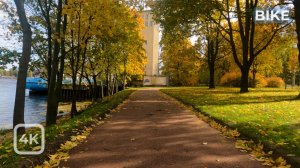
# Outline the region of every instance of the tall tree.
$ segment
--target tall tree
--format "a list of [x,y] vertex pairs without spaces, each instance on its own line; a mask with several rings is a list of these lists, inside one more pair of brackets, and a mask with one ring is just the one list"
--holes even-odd
[[56,23],[54,51],[54,52],[51,65],[52,68],[51,71],[50,81],[48,89],[48,97],[47,106],[46,121],[46,125],[48,126],[56,123],[57,111],[58,98],[56,90],[57,84],[58,65],[59,63],[60,44],[61,32],[62,9],[62,0],[58,0],[57,23],[56,21]]
[[[20,21],[20,24],[22,28],[23,36],[23,40],[22,55],[19,62],[19,70],[17,80],[16,92],[14,109],[13,124],[14,127],[19,124],[25,123],[24,122],[24,116],[25,98],[25,94],[26,80],[29,62],[30,60],[31,51],[32,37],[32,32],[30,26],[27,19],[24,7],[24,0],[14,0],[15,4],[16,4],[18,16]],[[18,130],[20,133],[24,133],[26,128],[22,128]]]
[[300,62],[300,1],[298,0],[293,0],[294,8],[295,12],[295,16],[296,30],[298,43],[297,44],[299,52],[298,55],[299,64]]
[[46,61],[47,69],[47,75],[48,83],[50,83],[52,60],[52,30],[51,17],[50,10],[51,12],[51,7],[53,4],[52,0],[37,0],[38,5],[41,12],[41,14],[44,19],[46,23],[46,27],[45,27],[47,31],[47,42],[48,48]]
[[201,56],[200,59],[204,58],[206,63],[207,63],[209,70],[209,88],[214,90],[215,86],[215,74],[216,68],[218,61],[226,55],[224,50],[222,55],[220,51],[222,47],[221,45],[223,42],[220,31],[218,31],[217,25],[212,22],[208,21],[205,22],[203,22],[203,23],[200,27],[198,35],[198,40],[195,46]]
[[[254,61],[260,54],[263,51],[270,45],[272,41],[280,30],[287,26],[288,24],[283,25],[279,24],[269,24],[267,29],[265,29],[268,33],[263,36],[257,33],[258,29],[255,20],[254,12],[257,7],[259,7],[259,0],[249,0],[243,1],[237,0],[233,1],[229,0],[223,0],[223,4],[220,9],[225,20],[226,20],[227,24],[226,26],[220,25],[221,30],[228,36],[226,39],[230,43],[233,57],[235,62],[239,68],[242,74],[241,78],[240,91],[241,93],[248,92],[248,88],[249,84],[248,82],[249,78],[249,72],[252,65]],[[232,13],[236,13],[236,17],[232,17]],[[238,20],[235,22],[232,20],[234,19]],[[263,28],[263,26],[259,26],[259,28]],[[241,53],[241,57],[239,56]]]
[[[207,20],[218,25],[220,31],[222,36],[231,46],[232,53],[234,60],[241,72],[242,76],[240,88],[240,92],[248,92],[248,82],[250,67],[257,56],[268,47],[280,30],[289,24],[284,25],[273,23],[275,24],[269,24],[265,30],[264,36],[257,33],[258,27],[255,22],[254,11],[260,5],[264,5],[265,2],[260,0],[247,0],[243,1],[239,0],[221,0],[206,1],[202,0],[196,1],[190,1],[178,0],[175,2],[171,0],[158,0],[153,2],[152,6],[157,21],[163,26],[164,31],[171,32],[174,28],[178,28],[183,32],[189,32],[185,30],[194,30],[195,25],[199,26],[203,25],[202,20]],[[211,11],[217,11],[213,13],[220,13],[221,17],[215,17],[215,15],[211,15]]]
[[195,49],[188,38],[183,39],[181,38],[174,38],[169,35],[165,35],[162,40],[162,61],[164,65],[163,70],[163,74],[170,76],[170,81],[171,85],[178,86],[198,85],[199,80],[199,74],[200,62],[199,57]]

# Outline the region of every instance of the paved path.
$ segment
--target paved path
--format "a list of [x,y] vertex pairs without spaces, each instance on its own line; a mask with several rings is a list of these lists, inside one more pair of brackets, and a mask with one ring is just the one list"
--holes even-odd
[[193,113],[181,107],[173,101],[167,99],[156,89],[143,89],[135,92],[125,104],[120,109],[118,113],[113,113],[112,118],[108,119],[106,123],[94,129],[91,134],[86,143],[80,145],[70,152],[70,158],[64,166],[75,168],[93,167],[102,168],[201,168],[236,168],[240,167],[247,168],[258,168],[263,167],[256,161],[251,160],[249,155],[241,152],[235,149],[233,141],[223,137],[218,131],[210,127],[205,123],[197,118]]

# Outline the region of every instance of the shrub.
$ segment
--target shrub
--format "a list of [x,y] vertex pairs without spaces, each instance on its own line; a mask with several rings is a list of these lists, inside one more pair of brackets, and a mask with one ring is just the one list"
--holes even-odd
[[231,86],[238,87],[240,84],[241,78],[241,74],[237,72],[229,72],[225,73],[221,78],[220,81],[220,85],[225,86]]
[[[241,74],[238,72],[228,72],[223,75],[220,80],[220,85],[224,86],[228,86],[239,87],[240,85],[241,78]],[[265,78],[261,75],[257,73],[255,79],[256,87],[265,87],[267,84],[267,82]],[[249,79],[248,84],[249,82],[249,87],[253,87],[253,77],[252,73],[249,73]]]
[[271,78],[267,78],[267,87],[282,87],[284,84],[284,82],[282,78],[278,77],[269,77]]
[[[267,81],[265,77],[257,73],[255,79],[256,87],[263,87],[267,86]],[[253,87],[253,80],[252,82],[253,78],[252,75],[253,77],[252,73],[249,77],[249,86],[252,87]]]

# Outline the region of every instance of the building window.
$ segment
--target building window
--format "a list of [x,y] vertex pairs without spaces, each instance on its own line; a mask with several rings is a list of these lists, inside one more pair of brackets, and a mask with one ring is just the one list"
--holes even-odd
[[148,27],[148,21],[145,21],[145,26]]

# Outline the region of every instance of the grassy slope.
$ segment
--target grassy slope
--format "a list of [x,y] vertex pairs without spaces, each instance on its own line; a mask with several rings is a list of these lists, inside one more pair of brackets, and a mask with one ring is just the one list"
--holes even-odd
[[172,88],[161,90],[165,93],[176,98],[184,103],[192,106],[203,113],[233,128],[237,128],[241,134],[250,138],[261,142],[271,148],[283,149],[286,154],[288,154],[300,156],[300,100],[295,100],[295,97],[300,93],[295,90],[273,89],[266,88],[262,89],[251,89],[251,93],[241,94],[238,93],[238,89],[226,88],[219,88],[215,90],[211,90],[204,88]]
[[[84,127],[92,124],[100,118],[104,118],[109,111],[114,108],[125,100],[135,90],[126,90],[118,93],[109,98],[104,101],[93,106],[83,111],[83,113],[71,119],[57,125],[46,128],[46,144],[55,144],[57,140],[59,142],[63,140],[65,135],[70,135],[76,130],[84,129]],[[0,167],[17,167],[18,163],[20,159],[20,156],[14,153],[13,150],[12,140],[10,140],[0,145]],[[53,151],[53,149],[49,149],[49,151]],[[47,145],[46,150],[47,152]]]

